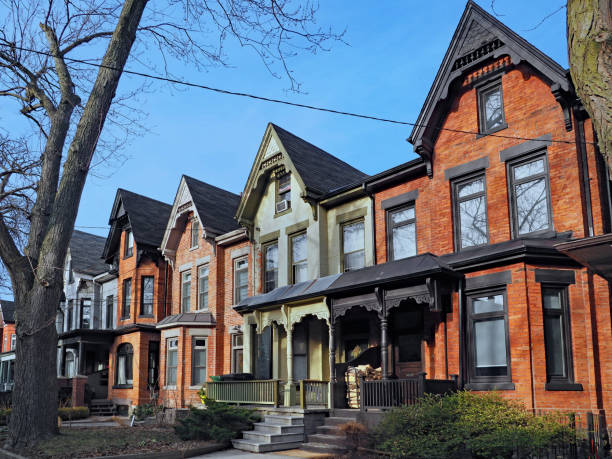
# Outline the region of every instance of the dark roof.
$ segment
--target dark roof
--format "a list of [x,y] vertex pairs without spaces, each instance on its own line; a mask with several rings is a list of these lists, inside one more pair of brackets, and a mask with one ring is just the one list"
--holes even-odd
[[90,275],[96,275],[104,272],[108,270],[108,266],[101,259],[105,244],[106,238],[80,231],[74,229],[70,243],[70,252],[73,271]]
[[452,83],[462,78],[476,66],[481,66],[485,60],[503,55],[510,55],[514,65],[524,60],[545,76],[550,85],[555,85],[563,92],[567,94],[572,90],[566,69],[502,23],[471,0],[469,0],[452,38],[423,106],[408,140],[413,144],[416,152],[429,158],[434,143],[439,132],[437,128],[442,122],[452,101],[448,97]]
[[369,176],[347,163],[276,125],[272,125],[291,160],[307,188],[321,195],[328,193],[352,183],[358,184]]
[[192,313],[181,313],[166,317],[157,323],[157,328],[165,328],[177,325],[185,324],[212,325],[216,323],[214,316],[209,312],[196,312]]
[[170,214],[172,206],[154,199],[122,189],[118,189],[118,194],[128,217],[136,244],[147,245],[157,248],[161,244]]
[[557,244],[555,248],[580,263],[610,282],[612,282],[612,234],[608,233],[603,235],[588,237],[574,240]]
[[2,318],[5,323],[14,323],[15,305],[13,301],[5,300],[0,299],[0,309],[2,313]]
[[226,233],[240,228],[240,226],[234,217],[241,198],[239,195],[233,193],[198,180],[188,176],[183,176],[189,189],[192,199],[202,223],[203,227],[208,228],[214,232],[220,234]]

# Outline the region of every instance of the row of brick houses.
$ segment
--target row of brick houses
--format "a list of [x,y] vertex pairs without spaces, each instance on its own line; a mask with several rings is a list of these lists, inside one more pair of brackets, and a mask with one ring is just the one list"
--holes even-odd
[[473,391],[497,390],[504,396],[522,401],[528,408],[607,412],[612,408],[612,328],[609,263],[587,251],[596,243],[609,250],[612,221],[609,172],[595,144],[592,124],[573,90],[569,72],[473,3],[469,1],[409,139],[419,158],[370,176],[273,123],[268,125],[241,196],[184,175],[181,179],[172,206],[119,188],[109,219],[110,230],[106,240],[75,231],[66,267],[66,296],[58,315],[58,376],[86,382],[91,398],[105,398],[129,408],[155,400],[171,408],[199,403],[198,390],[215,375],[250,372],[259,381],[279,381],[278,403],[294,407],[301,381],[331,383],[324,405],[334,407],[350,406],[343,374],[350,361],[380,365],[383,379],[408,379],[424,372],[427,380],[446,381]]

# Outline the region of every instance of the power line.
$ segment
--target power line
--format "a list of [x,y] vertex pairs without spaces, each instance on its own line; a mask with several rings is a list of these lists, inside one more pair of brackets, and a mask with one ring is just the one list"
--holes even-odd
[[[131,70],[121,69],[114,67],[79,59],[62,56],[63,59],[82,64],[115,71],[137,76],[180,85],[202,89],[222,94],[249,98],[262,101],[335,114],[339,115],[371,120],[394,124],[416,127],[429,127],[441,131],[445,131],[471,135],[483,135],[479,132],[448,128],[443,127],[398,120],[371,115],[362,114],[341,110],[293,102],[286,100],[267,97],[249,93],[228,90],[191,82]],[[517,140],[531,141],[543,141],[542,139],[527,137],[503,135],[504,134],[487,134],[488,137],[493,137]],[[53,54],[28,48],[20,47],[11,45],[11,49],[16,49],[54,58]],[[569,144],[573,144],[576,142],[571,140],[547,139],[547,142]],[[588,142],[584,141],[584,143],[595,145],[595,142]]]

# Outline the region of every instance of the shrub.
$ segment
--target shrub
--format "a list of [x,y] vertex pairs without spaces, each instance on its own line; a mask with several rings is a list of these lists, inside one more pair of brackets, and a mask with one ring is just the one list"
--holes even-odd
[[241,431],[246,430],[251,430],[253,427],[253,423],[260,420],[259,415],[252,410],[237,407],[223,403],[217,402],[211,399],[205,399],[205,409],[190,408],[190,413],[186,418],[179,420],[175,428],[176,434],[183,440],[210,440],[222,443],[227,443],[232,439],[238,437]]
[[11,408],[3,408],[5,409],[0,409],[0,426],[2,426],[7,425],[11,414]]
[[156,414],[156,409],[157,409],[156,405],[152,404],[147,404],[141,405],[136,406],[133,412],[134,416],[135,416],[136,420],[140,421],[145,419]]
[[344,424],[338,426],[339,431],[345,435],[346,439],[346,445],[349,450],[354,451],[359,447],[367,444],[368,434],[367,436],[368,431],[365,425],[354,421],[351,421]]
[[506,400],[496,393],[478,394],[467,392],[458,392],[454,394],[444,396],[426,395],[414,405],[394,409],[387,414],[377,428],[375,434],[377,448],[400,457],[447,458],[471,456],[478,458],[510,458],[517,449],[524,455],[532,455],[545,450],[559,440],[571,441],[573,433],[571,428],[562,424],[559,417],[554,415],[535,416],[519,403]]
[[84,419],[89,417],[89,411],[88,407],[59,407],[58,410],[58,415],[62,421],[71,420]]

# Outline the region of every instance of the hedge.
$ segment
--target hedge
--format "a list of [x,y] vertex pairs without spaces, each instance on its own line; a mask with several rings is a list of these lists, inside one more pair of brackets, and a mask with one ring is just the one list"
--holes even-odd
[[84,419],[89,417],[89,411],[88,407],[70,407],[58,408],[58,416],[64,421],[69,420],[73,420]]

